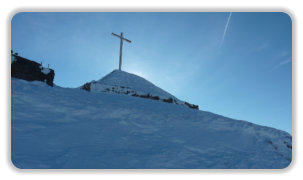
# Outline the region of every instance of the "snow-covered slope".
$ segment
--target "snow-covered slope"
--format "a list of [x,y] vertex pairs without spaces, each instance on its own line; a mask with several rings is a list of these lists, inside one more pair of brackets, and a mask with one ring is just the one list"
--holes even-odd
[[[285,168],[290,164],[292,156],[292,137],[286,132],[271,128],[257,125],[244,121],[235,120],[208,112],[191,109],[180,105],[112,93],[92,93],[78,89],[73,89],[57,87],[51,87],[41,82],[30,82],[12,78],[11,97],[11,150],[12,162],[19,168],[151,168]],[[106,82],[110,80],[105,77],[101,81]],[[124,86],[131,86],[127,82]],[[125,81],[116,84],[124,83]]]
[[147,93],[147,92],[153,95],[158,96],[162,98],[176,98],[172,95],[165,91],[159,88],[150,82],[143,78],[134,74],[129,73],[124,71],[116,70],[114,70],[109,74],[98,81],[96,81],[95,86],[104,84],[105,85],[116,86],[128,88],[139,93]]
[[198,109],[198,106],[189,103],[178,99],[172,95],[160,88],[156,86],[147,80],[139,76],[123,71],[115,70],[110,73],[101,79],[97,81],[92,81],[80,87],[82,89],[92,92],[100,92],[122,94],[131,96],[151,99],[155,100],[159,100],[163,102],[173,103],[180,105],[187,106],[194,109]]

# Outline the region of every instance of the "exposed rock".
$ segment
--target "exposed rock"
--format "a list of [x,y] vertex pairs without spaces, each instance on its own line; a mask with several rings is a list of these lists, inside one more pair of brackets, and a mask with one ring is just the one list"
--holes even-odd
[[161,99],[157,96],[151,96],[151,99],[157,100]]
[[91,90],[91,83],[86,83],[80,88],[87,91],[89,91]]
[[39,81],[46,82],[48,85],[53,86],[53,82],[55,74],[53,69],[46,68],[42,67],[42,65],[36,62],[27,59],[17,55],[17,53],[13,54],[11,54],[11,58],[13,59],[11,65],[11,77],[17,78],[29,81],[35,81],[35,80]]
[[151,97],[149,93],[145,95],[140,95],[141,98],[150,98]]
[[169,99],[163,99],[163,102],[172,103],[173,101],[173,99],[171,98],[167,98]]
[[190,108],[195,109],[199,109],[199,106],[197,105],[191,104],[187,102],[183,103]]

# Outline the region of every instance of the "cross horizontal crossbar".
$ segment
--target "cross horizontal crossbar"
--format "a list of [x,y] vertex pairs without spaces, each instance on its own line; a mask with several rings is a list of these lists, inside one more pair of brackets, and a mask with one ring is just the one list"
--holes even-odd
[[131,41],[125,38],[118,35],[114,33],[112,33],[112,35],[118,37],[118,38],[122,38],[122,40],[126,40],[124,41],[131,43]]

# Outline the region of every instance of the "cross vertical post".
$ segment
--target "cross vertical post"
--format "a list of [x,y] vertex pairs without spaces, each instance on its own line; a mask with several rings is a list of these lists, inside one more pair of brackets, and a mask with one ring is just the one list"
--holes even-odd
[[120,45],[120,50],[119,63],[119,70],[121,71],[122,57],[122,53],[123,39],[122,41],[123,37],[123,32],[121,32]]
[[122,31],[120,36],[114,33],[111,34],[119,38],[120,38],[120,48],[119,63],[119,69],[121,72],[122,64],[122,55],[123,41],[124,40],[127,42],[131,43],[131,41],[123,37],[123,33]]

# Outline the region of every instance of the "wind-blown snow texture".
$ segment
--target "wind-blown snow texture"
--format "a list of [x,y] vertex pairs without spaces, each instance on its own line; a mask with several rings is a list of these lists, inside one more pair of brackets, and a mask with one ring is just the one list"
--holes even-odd
[[92,81],[78,88],[87,90],[91,92],[115,93],[128,95],[130,96],[147,98],[176,104],[189,107],[194,109],[198,109],[198,106],[189,103],[178,99],[172,95],[158,87],[153,84],[147,80],[139,76],[124,71],[118,70],[114,70],[109,74],[101,79],[97,81]]
[[97,84],[103,84],[115,86],[121,86],[128,87],[135,91],[145,93],[149,93],[153,95],[156,95],[163,98],[167,98],[172,97],[170,98],[175,98],[175,97],[156,86],[143,78],[133,74],[122,71],[116,70],[115,70],[109,74],[98,81],[97,80]]
[[[88,168],[138,168],[142,169],[147,168],[238,168],[285,168],[290,164],[292,156],[292,137],[286,132],[267,127],[257,125],[244,121],[235,120],[208,112],[191,109],[184,106],[119,94],[87,92],[83,90],[57,87],[51,87],[41,82],[28,82],[23,80],[12,78],[11,104],[11,158],[15,166],[19,168]],[[117,80],[118,85],[126,82]],[[106,82],[108,80],[105,76],[102,81]]]

